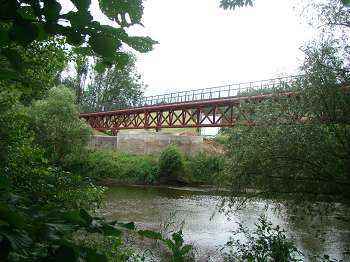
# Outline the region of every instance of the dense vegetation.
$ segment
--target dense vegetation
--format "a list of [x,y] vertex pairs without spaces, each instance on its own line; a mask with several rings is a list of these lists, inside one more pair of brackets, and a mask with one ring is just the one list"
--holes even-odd
[[[150,184],[172,180],[200,183],[220,183],[231,188],[231,204],[240,199],[245,202],[248,198],[236,198],[244,193],[250,197],[292,195],[302,199],[337,201],[349,204],[350,144],[349,45],[346,31],[349,27],[349,1],[332,0],[319,6],[321,21],[328,25],[323,33],[323,41],[305,47],[306,59],[302,68],[303,76],[292,87],[296,94],[288,97],[277,96],[257,104],[249,103],[242,105],[241,112],[246,112],[255,125],[249,127],[242,125],[225,131],[226,158],[201,154],[185,159],[174,145],[164,150],[159,159],[153,157],[133,156],[101,151],[88,151],[85,146],[92,130],[79,117],[79,102],[87,110],[107,109],[113,106],[131,104],[142,95],[143,85],[134,69],[134,58],[122,47],[126,45],[140,52],[150,51],[156,42],[149,37],[129,36],[125,28],[141,23],[143,8],[141,0],[134,0],[125,2],[100,0],[100,9],[108,18],[117,23],[118,27],[103,25],[93,19],[90,13],[90,1],[72,1],[76,8],[64,14],[59,0],[6,0],[1,3],[0,16],[0,261],[144,261],[145,257],[126,247],[123,241],[123,232],[127,230],[163,244],[170,252],[172,261],[186,261],[192,248],[184,243],[181,230],[167,236],[148,230],[137,231],[133,223],[107,222],[91,214],[101,201],[104,188],[93,184],[92,178],[115,177],[120,182]],[[251,234],[241,227],[241,232],[246,233],[248,242],[242,245],[233,241],[229,243],[233,249],[226,256],[226,260],[261,261],[295,261],[297,250],[283,232],[261,219],[261,225]],[[76,80],[60,80],[60,75],[69,62],[74,60],[76,64]],[[83,82],[87,74],[86,61],[94,61],[92,72],[93,77],[86,93],[82,94]],[[231,1],[221,0],[221,7],[228,9],[249,5],[254,2],[241,0]],[[127,91],[121,88],[120,82],[127,87]],[[70,88],[62,87],[59,83],[64,83]],[[343,30],[333,30],[340,25]]]
[[76,156],[65,163],[65,168],[73,173],[96,180],[103,180],[110,177],[115,183],[128,184],[167,184],[171,183],[190,184],[205,184],[207,185],[214,184],[215,178],[219,176],[223,171],[224,167],[224,160],[222,155],[208,155],[204,153],[200,153],[192,157],[185,157],[176,145],[171,145],[165,148],[159,156],[132,155],[128,154],[99,149],[100,150],[86,150],[84,155]]
[[[335,36],[328,36],[328,40],[317,43],[311,43],[305,49],[306,58],[302,67],[303,76],[291,86],[296,95],[290,96],[282,96],[277,92],[274,97],[256,104],[249,103],[242,105],[241,111],[246,112],[250,120],[254,122],[254,126],[240,126],[234,129],[228,129],[224,132],[228,135],[227,154],[230,163],[226,172],[226,180],[232,191],[232,202],[237,203],[235,196],[250,192],[250,197],[290,197],[300,199],[335,201],[349,203],[350,197],[347,187],[350,183],[350,110],[349,86],[350,80],[348,61],[344,57],[349,57],[348,39],[342,41],[334,39]],[[336,5],[338,18],[333,13],[333,18],[343,21],[349,18],[349,9],[338,3],[332,2],[335,6],[327,5],[320,7],[325,11],[334,12]]]
[[74,159],[70,162],[68,168],[74,172],[94,179],[113,178],[116,182],[128,184],[151,184],[158,181],[158,171],[157,160],[155,157],[147,156],[140,156],[130,155],[104,150],[98,150],[94,151],[89,151],[82,157]]

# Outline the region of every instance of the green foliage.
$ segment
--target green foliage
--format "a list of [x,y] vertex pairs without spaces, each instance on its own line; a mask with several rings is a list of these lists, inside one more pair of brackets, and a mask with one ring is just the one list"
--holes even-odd
[[[13,49],[13,44],[26,47],[33,43],[47,40],[51,37],[59,36],[63,36],[69,45],[80,47],[74,51],[92,56],[101,57],[103,62],[107,66],[114,64],[123,66],[128,56],[119,50],[123,42],[139,52],[145,52],[150,51],[156,42],[148,37],[130,37],[124,29],[133,25],[141,24],[141,19],[143,12],[143,4],[141,0],[137,0],[124,2],[116,1],[109,1],[99,0],[101,10],[106,16],[118,24],[118,28],[101,24],[97,21],[94,21],[90,11],[91,1],[73,1],[76,10],[63,13],[60,1],[56,0],[47,1],[45,0],[25,1],[15,0],[5,0],[1,5],[0,17],[1,39],[0,37],[1,55]],[[0,69],[0,75],[5,77],[7,71],[14,72],[21,72],[20,67],[24,67],[25,61],[20,55],[13,52],[11,56],[5,56],[12,66]],[[14,73],[12,77],[19,78]]]
[[68,88],[62,87],[55,87],[50,90],[46,99],[40,100],[35,102],[30,109],[32,128],[35,134],[35,142],[44,148],[50,161],[54,163],[62,163],[72,154],[78,155],[82,153],[90,137],[91,129],[83,120],[79,119],[79,112],[77,107],[75,104],[75,96]]
[[135,254],[135,251],[127,247],[124,242],[123,235],[117,236],[109,236],[107,237],[101,234],[97,233],[90,233],[85,230],[79,230],[73,234],[73,242],[79,245],[92,250],[98,250],[98,252],[106,257],[109,262],[134,261],[142,261],[140,256],[137,254]]
[[220,155],[211,155],[203,153],[200,153],[190,158],[185,162],[185,167],[186,173],[190,172],[190,178],[192,182],[201,183],[215,183],[220,176],[224,169],[224,156]]
[[[231,237],[230,241],[226,243],[226,247],[229,248],[229,253],[226,253],[224,257],[225,261],[234,261],[265,262],[269,261],[290,262],[303,261],[301,252],[296,248],[293,242],[287,238],[285,231],[278,226],[273,227],[272,223],[267,221],[265,217],[261,216],[255,230],[251,231],[240,224],[238,228],[233,233],[235,237]],[[242,238],[242,235],[244,240],[242,241],[238,238]]]
[[41,163],[35,163],[34,157],[36,152],[34,152],[32,157],[28,159],[33,164],[26,169],[22,168],[18,168],[7,175],[15,193],[25,196],[28,203],[35,203],[49,208],[54,207],[60,207],[66,209],[85,208],[90,209],[98,206],[102,200],[104,189],[86,181],[83,181],[81,177],[61,170],[57,168],[47,167]]
[[[135,105],[137,101],[139,101],[143,93],[145,87],[141,80],[141,76],[136,71],[135,65],[136,57],[130,55],[131,58],[124,68],[119,68],[115,66],[105,70],[103,73],[99,73],[94,70],[89,70],[92,76],[92,80],[84,91],[82,105],[82,111],[105,111]],[[100,64],[98,62],[95,67]]]
[[[347,188],[350,183],[349,171],[350,139],[350,98],[348,88],[350,80],[348,65],[342,56],[346,54],[337,40],[330,41],[310,44],[305,49],[306,58],[302,68],[304,75],[294,84],[295,96],[283,97],[277,94],[272,98],[256,104],[250,103],[242,104],[240,111],[247,112],[246,117],[255,123],[253,127],[239,126],[227,131],[229,138],[227,145],[227,152],[229,167],[226,173],[226,182],[230,185],[233,197],[245,193],[255,196],[291,197],[301,200],[313,200],[340,201],[349,203],[350,197]],[[233,203],[237,203],[237,199],[232,198]]]
[[[59,73],[63,70],[66,65],[68,58],[68,54],[64,46],[64,42],[60,39],[51,39],[41,42],[36,42],[26,47],[14,44],[5,49],[0,47],[0,64],[2,69],[0,71],[0,79],[3,85],[8,87],[12,86],[21,92],[20,101],[27,105],[35,99],[41,99],[49,89],[54,85]],[[16,72],[16,70],[21,72]]]
[[98,151],[89,151],[87,155],[84,157],[73,159],[67,168],[73,172],[87,177],[98,178],[113,178],[122,183],[130,183],[151,184],[158,181],[158,172],[157,163],[155,159],[151,157],[122,154],[114,152],[97,150]]
[[220,131],[220,132],[214,139],[215,142],[219,144],[224,145],[227,143],[228,138],[225,132],[227,131],[224,131],[228,128],[223,129],[225,130]]
[[[128,55],[120,51],[122,42],[141,52],[150,51],[156,42],[147,37],[130,37],[123,28],[141,23],[142,9],[142,1],[129,1],[125,3],[106,1],[101,1],[101,8],[110,17],[116,16],[118,28],[102,25],[93,19],[90,13],[90,1],[71,1],[77,9],[63,13],[60,1],[52,0],[23,1],[19,0],[6,0],[1,3],[0,14],[0,136],[0,177],[1,183],[6,180],[6,185],[0,184],[0,261],[107,261],[107,256],[98,252],[95,247],[87,247],[75,243],[72,238],[72,233],[81,228],[90,233],[96,233],[120,237],[123,227],[131,228],[131,224],[120,225],[120,223],[108,224],[102,220],[91,217],[83,208],[94,208],[101,199],[103,188],[95,186],[77,175],[66,172],[57,166],[75,157],[79,157],[90,134],[90,130],[85,123],[79,120],[74,97],[66,88],[55,88],[50,90],[47,98],[33,103],[30,109],[24,107],[37,99],[42,99],[57,80],[59,74],[67,63],[68,54],[65,48],[68,44],[78,47],[73,49],[75,54],[100,57],[102,68],[113,65],[124,66],[128,61]],[[56,167],[50,165],[54,163]]]
[[193,247],[190,245],[185,245],[184,242],[182,230],[181,229],[178,231],[173,233],[171,237],[171,238],[164,237],[158,232],[156,232],[148,230],[142,230],[138,231],[139,234],[147,238],[160,241],[165,244],[165,245],[171,253],[171,256],[170,261],[175,262],[182,262],[187,261],[187,258]]
[[350,1],[348,0],[342,0],[343,5],[345,6],[349,6],[350,5]]
[[109,236],[120,235],[122,231],[119,225],[112,223],[105,223],[103,220],[92,217],[88,212],[83,209],[76,211],[67,211],[61,208],[53,208],[47,209],[40,205],[27,205],[27,200],[18,195],[12,194],[9,189],[10,183],[3,177],[1,177],[0,186],[0,247],[1,245],[0,254],[1,261],[59,261],[63,260],[76,261],[107,261],[105,256],[100,254],[94,249],[84,247],[77,245],[71,241],[72,233],[83,227],[87,232],[93,233],[97,232]]
[[0,138],[0,161],[1,165],[0,165],[2,175],[5,171],[9,170],[6,164],[18,158],[20,153],[27,144],[30,144],[30,136],[27,132],[27,117],[25,108],[18,102],[18,100],[20,93],[4,87],[0,92]]
[[159,159],[159,172],[161,179],[169,180],[173,180],[175,179],[180,175],[184,173],[184,160],[182,155],[180,151],[177,146],[174,145],[170,145],[162,151],[160,156]]

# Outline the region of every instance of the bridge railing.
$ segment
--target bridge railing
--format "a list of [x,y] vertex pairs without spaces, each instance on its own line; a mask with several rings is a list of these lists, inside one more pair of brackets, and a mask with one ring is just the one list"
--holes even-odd
[[171,93],[144,97],[137,101],[134,100],[129,103],[121,105],[116,103],[106,103],[106,105],[102,105],[101,108],[95,111],[105,111],[121,109],[167,104],[174,104],[178,103],[202,101],[217,99],[246,96],[256,95],[271,92],[273,88],[280,88],[282,89],[289,86],[298,79],[299,76],[289,76],[287,77],[283,77],[242,83],[199,89]]
[[185,91],[160,95],[145,97],[136,105],[139,106],[146,106],[163,104],[167,104],[189,102],[208,100],[226,98],[244,96],[262,93],[266,92],[268,89],[272,89],[278,87],[289,85],[296,80],[297,76],[287,76],[289,77],[284,77],[264,80],[249,82],[227,85],[215,87]]

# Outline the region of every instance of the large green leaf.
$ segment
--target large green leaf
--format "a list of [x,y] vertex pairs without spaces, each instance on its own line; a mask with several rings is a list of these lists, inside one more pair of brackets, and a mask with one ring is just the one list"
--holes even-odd
[[76,210],[72,210],[74,211],[69,211],[64,213],[61,215],[63,220],[67,222],[67,223],[79,225],[84,224],[86,223],[86,219],[83,219],[80,212]]
[[94,34],[90,36],[89,43],[92,49],[98,54],[104,57],[113,57],[118,48],[121,46],[121,42],[117,39],[113,37],[105,35],[101,33],[97,33],[99,34]]
[[129,26],[135,24],[141,24],[141,20],[143,13],[143,9],[142,0],[127,0],[123,1],[117,0],[99,0],[101,11],[108,17],[122,26]]
[[69,20],[73,28],[76,27],[83,28],[91,22],[93,18],[90,13],[86,10],[84,10],[82,11],[74,12],[72,11],[64,15],[63,17]]
[[163,239],[162,235],[158,232],[153,231],[149,230],[139,230],[138,233],[143,236],[150,239],[159,240],[163,240]]
[[117,237],[121,236],[122,233],[121,230],[118,229],[111,225],[105,224],[104,226],[103,224],[102,230],[105,235],[110,236],[117,236]]
[[138,36],[134,37],[126,37],[121,40],[124,42],[134,49],[142,53],[148,52],[152,50],[153,50],[153,45],[157,44],[158,42],[154,40],[149,37],[141,37]]
[[190,252],[192,249],[193,248],[192,245],[185,245],[181,250],[181,255],[183,255],[183,256]]
[[90,215],[85,209],[81,209],[80,212],[80,216],[84,222],[85,224],[86,225],[90,225],[92,223],[93,219]]
[[118,223],[118,226],[131,230],[135,230],[136,226],[135,228],[135,224],[134,222],[130,222],[128,223]]
[[44,3],[43,12],[47,21],[57,21],[59,17],[60,12],[62,8],[60,4],[55,0],[45,0]]
[[85,37],[80,30],[75,30],[72,28],[66,28],[64,31],[66,32],[64,33],[67,38],[67,42],[72,45],[75,46],[81,45],[84,42],[85,38]]
[[96,72],[101,73],[103,73],[106,69],[106,68],[109,66],[102,62],[97,62],[94,68],[95,68]]
[[182,236],[182,232],[181,230],[178,232],[176,232],[172,234],[172,239],[174,240],[177,247],[181,247],[183,245],[184,241]]
[[121,52],[116,52],[112,58],[112,59],[105,62],[109,62],[108,61],[114,64],[116,64],[117,67],[122,68],[128,64],[130,58],[128,54]]

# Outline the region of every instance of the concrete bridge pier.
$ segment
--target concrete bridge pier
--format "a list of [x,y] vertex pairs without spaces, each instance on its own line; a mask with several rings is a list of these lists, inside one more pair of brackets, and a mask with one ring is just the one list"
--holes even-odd
[[103,149],[107,149],[121,152],[125,153],[136,154],[157,155],[165,148],[169,145],[174,144],[178,146],[179,148],[185,155],[190,156],[196,155],[198,153],[203,149],[203,136],[184,136],[169,134],[155,133],[142,132],[144,133],[119,133],[115,136],[108,136],[92,135],[89,144],[90,148]]

